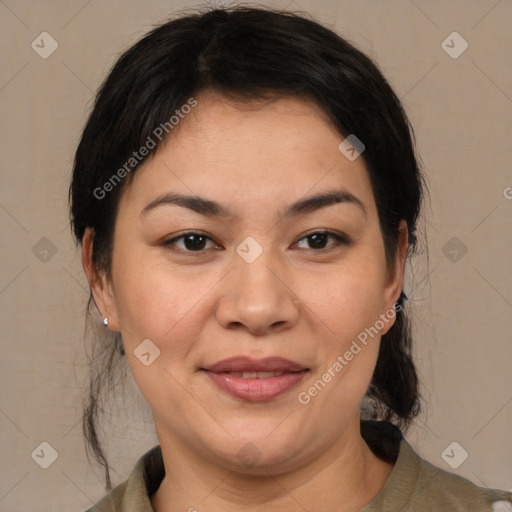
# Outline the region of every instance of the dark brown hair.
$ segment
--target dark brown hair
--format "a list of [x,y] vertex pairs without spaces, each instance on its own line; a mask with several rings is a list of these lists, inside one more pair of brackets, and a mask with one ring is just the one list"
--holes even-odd
[[[354,133],[365,145],[363,156],[370,176],[388,263],[392,262],[396,253],[399,220],[407,221],[410,253],[417,249],[416,229],[424,188],[423,179],[415,153],[413,132],[401,103],[376,65],[367,56],[334,32],[309,19],[307,15],[269,9],[236,6],[227,8],[188,13],[158,26],[125,52],[117,61],[99,90],[76,152],[70,192],[70,211],[75,240],[80,244],[87,226],[94,232],[93,259],[96,269],[110,276],[112,244],[117,207],[121,192],[128,185],[141,162],[132,162],[133,152],[146,145],[149,137],[155,140],[155,130],[169,122],[171,116],[204,90],[215,90],[228,97],[245,100],[300,96],[314,100],[329,117],[343,137]],[[382,338],[377,364],[366,398],[374,402],[376,418],[392,421],[404,430],[419,411],[418,377],[412,359],[409,320],[404,307],[405,296],[402,291],[395,323]],[[98,340],[92,359],[89,392],[84,406],[83,428],[87,446],[105,470],[107,488],[111,488],[109,469],[97,431],[97,417],[102,408],[101,393],[113,389],[113,370],[124,351],[119,337]],[[158,139],[150,154],[158,150],[160,143]],[[114,174],[123,178],[112,182]]]

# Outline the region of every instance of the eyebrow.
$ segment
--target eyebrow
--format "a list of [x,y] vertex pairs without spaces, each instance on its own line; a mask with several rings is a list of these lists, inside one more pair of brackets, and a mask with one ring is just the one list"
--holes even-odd
[[[158,197],[143,208],[140,215],[144,215],[164,205],[175,205],[190,209],[199,214],[210,217],[218,217],[233,218],[237,216],[228,208],[212,200],[198,196],[193,196],[171,193],[167,193]],[[315,211],[322,208],[336,204],[343,203],[351,204],[356,206],[361,210],[365,217],[367,217],[367,212],[364,203],[357,197],[345,189],[326,191],[312,196],[301,199],[290,205],[281,216],[282,218],[293,217]]]

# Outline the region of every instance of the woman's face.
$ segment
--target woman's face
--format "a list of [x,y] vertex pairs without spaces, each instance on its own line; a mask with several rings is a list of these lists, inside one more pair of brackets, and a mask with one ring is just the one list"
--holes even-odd
[[[181,451],[233,470],[248,471],[247,461],[258,461],[254,470],[284,471],[313,459],[335,444],[344,433],[358,433],[360,404],[372,377],[381,337],[392,326],[391,311],[401,291],[406,230],[401,229],[401,246],[394,269],[387,268],[376,207],[364,159],[349,160],[338,148],[342,138],[313,103],[291,98],[260,104],[237,105],[211,92],[198,97],[198,103],[154,157],[144,163],[122,195],[116,220],[112,260],[112,281],[102,279],[92,286],[96,301],[112,330],[121,332],[133,378],[152,409],[159,438]],[[322,201],[307,200],[328,192],[334,195]],[[216,364],[233,357],[242,359],[224,366]],[[331,201],[336,193],[342,199]]]

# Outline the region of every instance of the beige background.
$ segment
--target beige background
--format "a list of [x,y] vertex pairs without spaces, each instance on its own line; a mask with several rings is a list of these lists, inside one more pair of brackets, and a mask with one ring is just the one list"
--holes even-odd
[[[414,126],[431,193],[431,206],[425,211],[429,250],[412,262],[407,288],[414,302],[417,359],[429,405],[407,437],[417,450],[434,464],[464,476],[480,485],[512,490],[512,264],[512,178],[510,156],[512,120],[512,1],[341,1],[283,0],[266,4],[307,11],[374,57],[403,101]],[[79,399],[85,376],[83,328],[87,294],[79,257],[72,243],[67,218],[67,189],[74,150],[95,90],[118,54],[177,8],[201,5],[174,1],[0,0],[0,107],[2,112],[0,213],[1,231],[0,300],[2,356],[0,360],[0,430],[1,434],[0,511],[82,511],[105,494],[100,470],[88,466],[81,433]],[[114,485],[125,479],[137,458],[157,442],[148,408],[130,383],[133,393],[121,405],[122,413],[106,428]],[[47,30],[60,46],[48,59],[42,59],[31,47],[31,43],[42,32]],[[441,42],[455,30],[470,44],[467,50],[455,60],[442,49]],[[44,440],[58,452],[58,459],[47,469],[40,468],[30,455]],[[470,454],[458,469],[451,469],[440,454],[455,440]],[[41,254],[51,246],[44,236],[55,246],[56,253]]]

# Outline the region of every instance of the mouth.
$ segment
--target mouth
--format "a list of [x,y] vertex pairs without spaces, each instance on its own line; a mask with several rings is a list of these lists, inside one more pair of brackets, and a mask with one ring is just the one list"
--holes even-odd
[[257,360],[242,356],[230,358],[201,369],[217,387],[221,391],[230,395],[244,400],[256,402],[270,400],[285,393],[298,384],[310,370],[310,369],[298,363],[282,358],[269,358]]
[[235,356],[230,358],[222,360],[209,366],[202,368],[204,370],[216,373],[274,373],[285,372],[290,373],[308,370],[308,368],[297,362],[280,357],[269,357],[262,359],[256,359],[245,356]]
[[291,372],[279,371],[275,372],[269,371],[245,371],[243,372],[214,372],[216,373],[225,374],[240,378],[249,379],[266,379],[280,376],[286,373],[298,373],[296,372]]

